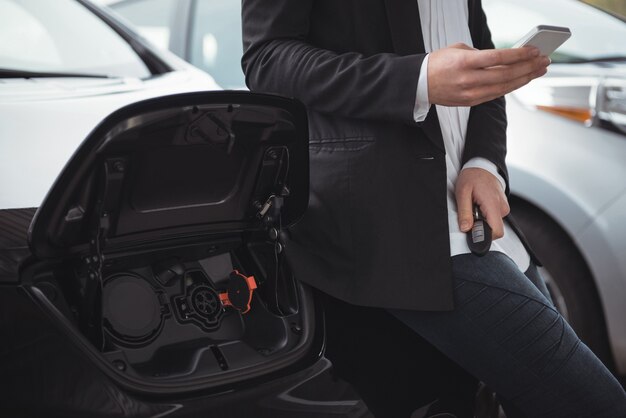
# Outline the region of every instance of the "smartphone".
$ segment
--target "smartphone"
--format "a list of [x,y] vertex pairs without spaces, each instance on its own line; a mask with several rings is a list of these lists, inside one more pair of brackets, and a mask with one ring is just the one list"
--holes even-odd
[[549,56],[571,36],[570,28],[544,25],[540,25],[532,29],[532,30],[513,46],[513,48],[517,48],[527,46],[532,46],[538,48],[543,56]]

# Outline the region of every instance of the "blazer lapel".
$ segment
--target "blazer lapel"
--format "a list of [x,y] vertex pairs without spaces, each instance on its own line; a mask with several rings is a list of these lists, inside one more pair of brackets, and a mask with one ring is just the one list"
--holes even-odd
[[384,0],[386,8],[388,21],[395,53],[402,55],[408,55],[425,52],[424,44],[421,29],[419,11],[417,0]]
[[480,30],[475,23],[476,23],[476,16],[477,10],[479,5],[477,5],[476,0],[468,0],[468,25],[470,29],[470,33],[474,47],[478,48],[478,37],[480,33],[479,30]]

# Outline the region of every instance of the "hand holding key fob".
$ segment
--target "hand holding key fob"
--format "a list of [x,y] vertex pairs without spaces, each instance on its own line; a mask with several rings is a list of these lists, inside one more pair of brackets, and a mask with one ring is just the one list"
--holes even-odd
[[478,206],[474,205],[473,211],[474,219],[474,223],[472,229],[467,232],[467,240],[469,248],[474,255],[483,256],[490,250],[492,239],[492,232],[491,228],[483,216]]

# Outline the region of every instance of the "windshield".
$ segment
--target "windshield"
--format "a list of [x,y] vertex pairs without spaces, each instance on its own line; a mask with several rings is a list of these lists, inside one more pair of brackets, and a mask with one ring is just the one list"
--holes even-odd
[[551,56],[553,62],[571,62],[593,60],[605,58],[626,57],[626,23],[616,17],[590,6],[575,0],[483,0],[483,5],[492,34],[493,40],[497,48],[505,48],[513,45],[534,27],[540,25],[565,26],[571,29],[572,37]]
[[0,67],[4,69],[37,73],[66,73],[104,75],[115,77],[149,77],[151,72],[130,45],[110,27],[78,2],[71,0],[0,0]]
[[[170,49],[194,65],[208,72],[222,88],[231,89],[246,88],[240,62],[243,49],[241,27],[241,0],[206,0],[190,2],[188,11],[184,8],[179,0],[100,0],[107,4],[114,10],[137,27],[138,32],[156,46],[165,49]],[[186,27],[179,28],[180,21],[188,22]],[[184,46],[186,35],[188,44]]]

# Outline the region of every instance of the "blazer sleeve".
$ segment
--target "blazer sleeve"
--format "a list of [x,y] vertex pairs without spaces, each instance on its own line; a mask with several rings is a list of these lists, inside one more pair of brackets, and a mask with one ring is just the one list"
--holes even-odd
[[246,83],[251,90],[297,98],[314,111],[354,118],[380,119],[413,122],[413,114],[418,77],[425,54],[401,56],[391,53],[382,53],[366,56],[356,52],[339,53],[312,45],[307,41],[313,4],[315,0],[242,0],[242,20],[244,51],[242,65],[246,78]]
[[[465,146],[462,160],[463,164],[476,157],[485,158],[495,164],[499,173],[506,182],[506,194],[509,195],[509,184],[508,173],[505,162],[506,152],[506,136],[507,122],[505,98],[500,97],[491,101],[480,104],[471,108],[467,129]],[[475,0],[472,7],[474,16],[470,18],[474,25],[472,29],[475,47],[479,49],[490,49],[494,48],[487,22],[480,0]]]

